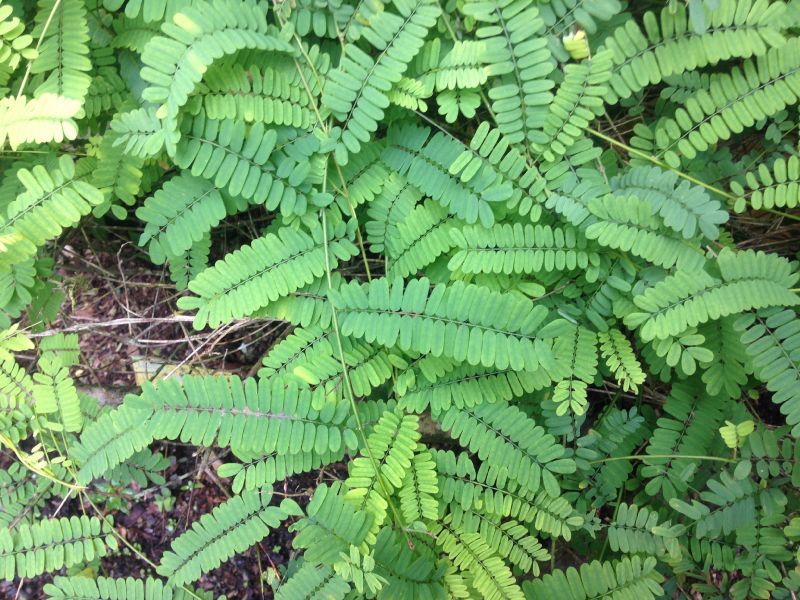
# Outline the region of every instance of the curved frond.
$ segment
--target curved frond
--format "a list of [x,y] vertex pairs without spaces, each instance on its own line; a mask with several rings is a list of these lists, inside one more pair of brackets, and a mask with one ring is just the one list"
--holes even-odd
[[77,390],[73,381],[69,375],[69,369],[54,355],[45,355],[40,359],[38,364],[40,372],[33,375],[34,382],[33,393],[36,402],[35,406],[36,414],[55,415],[47,420],[47,427],[55,431],[77,432],[81,430],[83,422]]
[[676,109],[674,116],[659,119],[652,128],[652,153],[674,167],[680,167],[682,160],[692,160],[700,153],[707,151],[723,141],[796,103],[800,94],[800,40],[791,39],[779,47],[771,49],[765,54],[736,66],[728,73],[714,73],[709,78],[708,84],[683,100],[682,106]]
[[503,369],[467,366],[457,366],[450,371],[435,377],[415,373],[415,380],[409,387],[398,394],[398,405],[405,410],[420,413],[430,408],[433,413],[445,412],[452,406],[460,408],[475,406],[482,403],[490,403],[509,400],[546,387],[552,382],[543,368],[536,371],[516,371],[510,368]]
[[148,445],[154,438],[152,431],[143,425],[152,414],[152,410],[122,405],[117,409],[103,414],[85,428],[81,435],[79,442],[69,447],[69,455],[79,467],[77,478],[79,482],[85,484],[96,478],[106,475],[114,468]]
[[655,167],[633,167],[624,174],[612,179],[611,184],[614,194],[622,196],[633,195],[649,203],[654,214],[659,214],[666,226],[676,232],[681,234],[684,239],[692,239],[701,233],[710,240],[719,238],[719,225],[728,221],[728,215],[719,202],[710,198],[706,191],[698,186],[692,186],[687,180],[680,181],[676,173]]
[[411,467],[418,441],[421,435],[418,430],[419,417],[415,415],[407,415],[398,410],[384,412],[368,437],[366,447],[362,447],[360,455],[349,462],[349,476],[344,483],[349,489],[344,498],[360,512],[365,511],[372,515],[372,528],[375,533],[385,519],[388,505],[386,495],[391,494],[402,486],[406,475]]
[[[722,424],[727,404],[723,398],[706,396],[702,387],[691,383],[681,383],[673,387],[663,407],[664,414],[658,421],[646,450],[647,455],[670,456],[702,456],[707,454],[716,438],[718,428]],[[643,476],[649,479],[644,490],[651,495],[662,494],[667,500],[684,495],[701,463],[697,460],[662,458],[645,459],[641,472]]]
[[637,391],[639,386],[644,382],[646,377],[629,341],[619,329],[610,329],[607,331],[598,333],[598,339],[601,353],[607,366],[616,380],[625,391]]
[[575,462],[566,456],[565,449],[550,435],[518,409],[502,401],[491,404],[480,404],[472,408],[451,408],[444,413],[433,415],[443,429],[463,446],[476,453],[480,459],[490,465],[507,469],[508,476],[516,480],[527,490],[534,493],[539,491],[541,485],[552,498],[560,495],[560,487],[554,473],[571,473],[575,471]]
[[403,221],[397,224],[390,252],[387,248],[386,255],[388,266],[386,277],[393,279],[397,277],[407,277],[418,272],[434,261],[441,255],[448,252],[452,246],[451,231],[455,230],[456,223],[447,210],[434,201],[429,200],[418,205],[407,214]]
[[481,595],[486,598],[501,598],[511,600],[524,600],[525,596],[513,577],[511,571],[495,553],[479,533],[468,533],[446,522],[437,525],[436,542],[449,557],[455,566],[463,572],[469,573],[472,584]]
[[468,453],[455,454],[451,451],[435,451],[434,455],[438,475],[441,500],[465,511],[480,511],[487,514],[514,518],[531,525],[537,530],[570,540],[572,531],[583,524],[583,518],[575,514],[575,510],[563,496],[552,498],[544,490],[537,494],[529,491],[510,478],[506,469],[483,464],[476,470]]
[[750,250],[737,252],[726,249],[719,254],[717,262],[722,279],[715,278],[703,271],[679,271],[634,297],[633,302],[638,310],[627,315],[624,320],[626,326],[638,328],[640,336],[646,341],[678,335],[687,329],[707,321],[757,308],[779,305],[792,306],[800,303],[800,299],[791,289],[800,276],[793,273],[789,262],[778,256]]
[[600,51],[589,60],[576,64],[568,64],[564,69],[564,78],[549,106],[548,111],[540,131],[535,131],[531,137],[531,147],[547,161],[555,161],[561,158],[578,139],[584,129],[603,111],[604,99],[608,91],[608,82],[611,78],[613,66],[612,53],[607,51]]
[[163,264],[167,257],[183,255],[204,238],[207,233],[218,224],[226,214],[226,207],[218,188],[208,180],[193,176],[187,173],[182,173],[167,182],[136,211],[136,216],[145,223],[145,228],[139,240],[139,245],[148,247],[149,254],[154,263]]
[[[308,95],[302,83],[304,78],[315,97],[320,91],[315,89],[316,79],[308,67],[299,72],[292,61],[275,61],[268,66],[260,67],[256,65],[246,68],[238,63],[221,65],[207,71],[196,95],[208,119],[232,119],[269,124],[290,126],[306,130],[316,120]],[[316,50],[316,56],[311,56],[312,61],[316,58],[321,61],[328,56]],[[324,74],[327,65],[321,62],[315,67]]]
[[290,531],[297,532],[293,540],[293,547],[305,550],[304,557],[307,563],[315,565],[331,565],[339,560],[341,553],[348,554],[351,546],[362,547],[371,529],[372,523],[372,514],[367,511],[357,511],[344,497],[341,484],[337,482],[330,486],[322,484],[317,487],[311,500],[306,508],[306,517],[299,520],[290,527]]
[[441,132],[430,137],[430,130],[422,127],[408,126],[391,128],[387,134],[388,144],[381,158],[391,168],[410,181],[423,193],[429,196],[454,215],[470,224],[479,222],[485,226],[491,226],[495,220],[491,204],[509,201],[513,194],[513,188],[487,163],[481,162],[474,167],[464,171],[472,154],[470,150],[467,162],[463,158],[465,147],[459,141]]
[[756,377],[766,383],[768,389],[773,392],[772,400],[780,406],[788,424],[793,426],[793,435],[797,435],[800,430],[800,375],[800,361],[797,357],[797,349],[800,345],[800,323],[794,310],[775,308],[742,317],[734,326],[741,332],[741,340],[752,363]]
[[36,246],[41,246],[47,241],[60,235],[63,229],[74,225],[95,206],[103,201],[103,194],[86,180],[91,173],[90,163],[81,163],[75,164],[69,155],[62,155],[55,169],[48,171],[43,165],[35,165],[32,170],[20,169],[16,175],[26,188],[8,208],[7,217],[0,226],[0,232],[5,234],[14,232],[19,234]]
[[400,508],[407,523],[412,523],[424,519],[435,521],[438,516],[438,502],[435,496],[438,494],[437,476],[433,459],[431,453],[421,443],[417,448],[410,465],[403,479],[402,486],[399,490]]
[[177,119],[179,109],[185,105],[197,86],[208,66],[223,56],[247,48],[292,53],[293,47],[282,38],[274,27],[267,24],[266,12],[254,3],[238,0],[199,0],[181,8],[169,21],[162,25],[162,35],[153,37],[142,51],[142,79],[151,85],[143,91],[143,99],[160,105],[155,115],[164,122],[166,147],[169,154],[174,154],[177,140]]
[[680,268],[697,268],[704,262],[702,251],[692,245],[685,243],[681,236],[664,232],[660,218],[656,216],[651,202],[634,196],[619,196],[611,194],[594,198],[588,203],[588,210],[597,219],[585,229],[585,236],[603,246],[628,252],[664,268],[670,268],[676,265]]

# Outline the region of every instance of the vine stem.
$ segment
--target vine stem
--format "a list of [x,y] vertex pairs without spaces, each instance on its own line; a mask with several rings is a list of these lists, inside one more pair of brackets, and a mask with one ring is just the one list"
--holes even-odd
[[[392,499],[387,486],[379,469],[378,464],[370,448],[356,404],[347,366],[344,356],[336,309],[333,302],[329,300],[332,319],[332,326],[337,344],[337,349],[342,370],[346,394],[350,403],[352,413],[365,450],[372,464],[375,475],[388,505],[391,509],[395,520],[400,525],[409,548],[414,549],[414,543],[403,525],[403,521]],[[323,233],[323,244],[327,284],[329,291],[333,289],[328,244],[328,238],[326,214],[323,208],[321,214]]]
[[736,464],[738,461],[729,458],[699,455],[680,455],[658,454],[652,455],[632,455],[626,456],[610,457],[593,461],[589,461],[588,464],[591,465],[624,460],[637,460],[660,459],[667,459],[704,460]]
[[29,470],[53,482],[63,486],[71,490],[82,491],[86,487],[69,483],[60,479],[38,466],[30,462],[23,452],[14,444],[12,440],[2,433],[0,433],[0,443],[10,449],[21,463]]
[[[631,154],[648,161],[660,167],[671,171],[680,177],[694,184],[704,188],[729,200],[734,201],[738,199],[735,195],[729,193],[717,187],[706,183],[671,166],[655,157],[628,145],[587,126],[583,129],[592,135],[624,150]],[[772,209],[762,208],[761,210],[783,217],[793,220],[800,221],[800,216],[790,214]]]
[[[347,202],[351,215],[355,219],[357,240],[360,250],[368,281],[373,281],[366,253],[365,245],[356,213],[350,197],[345,177],[340,166],[334,162],[341,184],[342,194]],[[330,126],[322,116],[315,97],[297,60],[293,59],[294,64],[303,84],[306,93],[320,127],[324,133],[329,134]],[[324,87],[324,83],[316,67],[304,47],[301,40],[297,34],[293,32],[293,38],[307,65],[317,81],[317,85],[321,93]],[[286,23],[276,9],[274,14],[283,27]],[[327,164],[325,176],[327,178]]]
[[[54,4],[43,26],[42,32],[37,43],[35,50],[38,52],[43,42],[48,29],[61,3],[61,0],[55,0]],[[22,96],[29,77],[34,59],[30,59],[28,63],[16,97],[17,100]]]

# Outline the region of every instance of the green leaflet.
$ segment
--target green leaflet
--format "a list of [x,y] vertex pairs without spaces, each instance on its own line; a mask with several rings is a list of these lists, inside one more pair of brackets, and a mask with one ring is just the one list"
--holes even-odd
[[42,246],[46,241],[58,237],[64,228],[73,226],[96,205],[103,201],[103,194],[86,180],[91,170],[91,163],[89,159],[76,165],[69,156],[63,155],[58,162],[57,168],[49,171],[39,164],[31,170],[21,169],[16,173],[25,189],[7,209],[7,217],[0,226],[0,232],[5,235],[16,234],[34,246]]
[[612,102],[619,98],[627,98],[649,84],[658,83],[664,77],[681,73],[687,70],[714,64],[732,57],[745,57],[765,53],[769,47],[781,45],[784,40],[779,31],[785,5],[780,2],[753,2],[738,3],[734,0],[721,0],[709,18],[718,29],[714,44],[705,43],[712,34],[689,32],[686,8],[662,9],[661,14],[647,13],[643,19],[644,29],[631,20],[619,27],[606,41],[606,47],[613,51],[615,70],[610,82]]
[[796,350],[800,337],[798,333],[798,322],[795,311],[789,310],[770,309],[754,315],[745,315],[734,325],[741,333],[741,341],[752,363],[756,375],[774,393],[773,401],[781,405],[781,412],[786,415],[787,423],[793,426],[793,432],[797,432],[800,421],[800,399],[796,382],[800,376]]
[[734,313],[775,305],[796,305],[800,300],[791,288],[798,279],[797,275],[792,273],[789,263],[780,257],[759,252],[748,251],[736,253],[726,249],[720,253],[717,263],[721,279],[716,278],[703,271],[679,271],[634,298],[634,303],[639,311],[630,313],[624,320],[629,327],[640,327],[640,333],[645,340],[677,335],[691,326]]
[[271,489],[255,492],[246,492],[239,496],[235,496],[215,508],[211,513],[202,516],[191,529],[174,540],[170,550],[165,553],[157,569],[158,574],[166,577],[175,586],[196,580],[204,570],[209,570],[231,556],[258,542],[290,515],[302,515],[300,508],[292,499],[284,498],[278,507],[268,505],[272,497]]
[[655,599],[661,596],[663,589],[660,584],[663,578],[656,570],[656,560],[652,557],[644,558],[635,557],[623,559],[615,563],[595,561],[581,566],[579,570],[571,567],[565,571],[558,570],[538,580],[529,583],[526,587],[529,597],[537,600],[569,594],[580,600],[596,597],[602,595],[615,599],[620,599],[634,595],[639,598]]
[[[696,0],[640,3],[615,0],[392,0],[294,0],[41,0],[0,6],[0,180],[0,369],[0,577],[43,587],[45,596],[65,600],[179,600],[213,593],[191,591],[192,581],[234,597],[261,593],[281,599],[608,598],[792,598],[800,589],[797,569],[800,396],[797,245],[791,230],[798,203],[799,3],[780,0]],[[179,523],[152,573],[104,572],[116,555],[118,534],[135,543],[136,503],[156,503],[169,512],[169,495],[189,484],[219,487],[225,499]],[[166,346],[170,373],[111,403],[84,394],[96,337],[110,335],[145,354]],[[289,558],[236,590],[221,589],[217,570],[234,568],[264,551]],[[96,277],[105,277],[121,313],[86,311]],[[142,286],[152,308],[125,301]],[[115,526],[103,516],[130,510],[132,516]],[[195,333],[179,334],[191,319]]]
[[[89,29],[84,4],[78,0],[62,0],[58,2],[51,0],[39,0],[36,17],[38,36],[42,36],[37,46],[38,54],[32,64],[30,72],[41,77],[34,93],[37,98],[44,94],[51,94],[80,101],[86,96],[91,81],[86,72],[90,71],[92,66],[88,56]],[[49,20],[51,25],[45,30],[44,24]],[[69,38],[68,43],[63,42],[65,37]]]
[[117,549],[117,540],[111,533],[112,523],[108,520],[101,520],[96,517],[74,517],[66,518],[43,519],[31,525],[24,523],[14,529],[0,528],[0,577],[8,581],[13,580],[17,575],[23,577],[35,577],[43,573],[56,571],[104,556],[111,550]]
[[430,288],[429,281],[423,277],[404,287],[400,279],[390,284],[384,278],[367,285],[349,284],[331,292],[331,299],[340,314],[342,333],[390,347],[397,345],[400,349],[453,358],[474,365],[505,367],[510,365],[516,370],[536,370],[540,364],[547,368],[552,364],[552,352],[545,340],[563,330],[563,322],[553,321],[546,327],[541,327],[548,313],[541,305],[532,309],[530,304],[510,294],[503,295],[483,287],[458,283],[448,286],[440,284]]
[[28,100],[24,95],[17,98],[6,97],[0,100],[0,139],[4,144],[7,138],[12,149],[16,149],[20,144],[31,142],[38,143],[74,139],[77,135],[77,128],[74,119],[80,108],[80,102],[53,94],[49,93]]
[[235,0],[225,1],[216,0],[182,8],[173,17],[172,22],[162,26],[163,36],[155,36],[147,44],[142,53],[142,78],[152,85],[143,92],[143,97],[148,101],[160,104],[156,116],[163,120],[166,131],[165,144],[168,151],[173,155],[178,137],[175,133],[178,111],[188,100],[209,64],[222,56],[244,48],[253,48],[291,53],[291,46],[277,35],[277,30],[267,24],[265,14],[252,4]]
[[506,469],[509,477],[519,482],[523,488],[535,493],[539,490],[540,483],[551,497],[557,497],[561,491],[554,473],[570,473],[575,471],[575,463],[565,456],[564,448],[532,420],[527,418],[517,409],[503,402],[492,404],[483,404],[471,409],[450,408],[447,412],[433,415],[444,430],[465,447],[478,454],[487,464]]
[[151,578],[143,579],[99,577],[95,579],[83,576],[55,577],[53,583],[47,584],[44,589],[48,599],[57,600],[74,600],[78,598],[89,600],[189,600],[193,596],[188,592],[180,588],[174,589],[167,585],[162,580]]
[[228,378],[223,376],[195,377],[185,377],[182,386],[173,379],[162,381],[158,385],[146,384],[139,399],[129,405],[152,411],[147,428],[153,438],[190,440],[200,443],[211,443],[251,452],[267,453],[274,452],[296,454],[315,451],[319,454],[338,451],[343,447],[356,448],[355,434],[347,420],[349,408],[347,402],[328,402],[319,410],[312,408],[310,392],[293,382],[279,378],[243,381],[236,377]]
[[136,213],[137,217],[146,223],[145,230],[139,240],[140,246],[149,245],[150,258],[157,264],[163,264],[167,256],[179,256],[187,251],[223,219],[226,213],[224,201],[217,187],[210,181],[188,175],[180,175],[168,182],[139,208]]
[[331,72],[323,93],[322,102],[342,124],[340,138],[336,148],[336,159],[339,164],[347,164],[349,153],[356,154],[360,151],[362,143],[368,142],[389,103],[384,92],[400,79],[412,58],[418,52],[427,29],[433,26],[440,12],[439,6],[426,0],[418,0],[412,4],[400,3],[399,7],[402,17],[387,11],[378,15],[369,41],[381,52],[375,60],[353,43],[347,46],[344,57],[337,69]]
[[[230,254],[224,261],[206,269],[189,282],[189,290],[197,295],[180,298],[179,307],[188,310],[197,309],[194,325],[200,330],[207,324],[216,327],[225,322],[247,316],[323,276],[325,268],[325,253],[321,230],[316,230],[311,234],[292,228],[283,228],[275,234],[270,233]],[[357,254],[356,247],[346,238],[330,240],[331,265]]]
[[600,262],[596,252],[587,251],[587,241],[572,228],[554,229],[545,225],[527,225],[523,228],[520,224],[511,225],[505,224],[486,229],[473,226],[452,230],[451,235],[456,246],[460,251],[455,254],[448,265],[451,270],[469,273],[533,273],[580,269],[585,270]]

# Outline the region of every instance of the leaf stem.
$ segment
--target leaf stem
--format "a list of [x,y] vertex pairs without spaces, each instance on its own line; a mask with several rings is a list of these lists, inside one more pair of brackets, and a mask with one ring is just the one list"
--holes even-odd
[[[395,521],[403,532],[409,548],[414,549],[414,544],[409,535],[403,526],[403,521],[392,499],[388,488],[381,473],[377,462],[370,448],[356,404],[353,390],[344,356],[336,309],[333,303],[329,300],[332,319],[331,323],[337,344],[337,351],[345,384],[345,392],[349,400],[356,425],[367,455],[371,463],[385,500],[392,511]],[[323,233],[323,244],[327,282],[329,292],[332,288],[332,280],[328,244],[326,213],[323,208],[321,214]]]
[[[62,0],[55,0],[53,7],[50,12],[46,21],[45,22],[35,49],[38,57],[38,52],[44,40],[45,36],[54,17],[56,12],[60,6]],[[32,69],[32,65],[35,59],[34,57],[33,59],[29,60],[16,97],[18,100],[22,95],[23,93]]]
[[706,460],[734,464],[738,461],[728,458],[700,455],[680,455],[658,454],[652,455],[635,455],[610,457],[593,461],[589,461],[588,464],[591,465],[624,460],[637,460],[660,459],[670,459],[675,460],[679,459],[690,460]]
[[60,479],[54,475],[48,472],[48,470],[40,467],[30,462],[25,454],[14,444],[12,440],[2,433],[0,433],[0,443],[10,449],[21,463],[29,470],[53,482],[72,490],[82,491],[86,487],[69,483]]
[[[613,145],[621,148],[631,154],[648,161],[660,167],[671,171],[675,173],[680,177],[694,184],[704,188],[729,200],[734,201],[738,199],[736,196],[687,174],[644,152],[628,145],[602,133],[590,127],[584,127],[587,132]],[[800,221],[800,216],[794,215],[780,211],[763,208],[761,210],[793,220]]]

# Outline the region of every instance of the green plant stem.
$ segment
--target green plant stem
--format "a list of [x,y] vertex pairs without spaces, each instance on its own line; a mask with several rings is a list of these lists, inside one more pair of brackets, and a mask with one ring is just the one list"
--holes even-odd
[[611,457],[588,462],[587,464],[591,465],[624,460],[637,460],[660,459],[668,459],[677,460],[681,459],[688,460],[704,460],[734,464],[738,461],[728,458],[699,455],[679,455],[657,454],[655,455],[635,455]]
[[[38,51],[43,43],[45,36],[54,17],[56,12],[60,6],[61,0],[56,0],[44,24],[38,41],[35,49],[38,56]],[[28,63],[16,97],[18,99],[22,96],[32,68],[32,65],[35,59],[30,59]]]
[[[621,148],[631,154],[648,161],[660,167],[671,171],[680,177],[694,184],[704,188],[729,200],[733,201],[738,200],[736,196],[684,173],[683,172],[644,152],[634,148],[600,132],[590,127],[584,129],[589,133],[613,145]],[[761,209],[761,210],[793,220],[800,221],[800,216],[771,209]]]
[[[379,485],[384,495],[385,499],[393,514],[395,521],[403,532],[409,548],[414,549],[414,544],[408,533],[403,526],[403,521],[392,499],[388,488],[382,477],[378,464],[369,446],[360,416],[358,412],[346,362],[344,356],[336,309],[333,303],[329,300],[332,319],[331,323],[337,344],[337,351],[345,384],[345,392],[350,403],[352,413],[356,422],[357,429],[363,443],[365,451],[371,462]],[[325,261],[326,278],[329,292],[332,288],[332,280],[328,245],[326,213],[324,209],[320,211],[323,231],[323,245]]]
[[[620,503],[621,503],[624,489],[624,484],[620,489],[618,495],[616,505],[614,509],[614,513],[611,520],[612,523],[616,521],[619,509]],[[609,541],[609,537],[610,536],[606,535],[600,552],[599,559],[602,562],[604,558],[607,548]]]
[[12,440],[2,433],[0,433],[0,443],[10,449],[25,468],[46,479],[72,490],[81,491],[87,488],[83,486],[68,483],[49,473],[45,470],[30,462],[22,451],[14,444]]
[[[334,163],[341,183],[342,194],[347,202],[352,217],[356,223],[356,236],[368,281],[372,281],[372,277],[368,262],[364,243],[359,222],[350,198],[345,178],[340,166]],[[293,59],[294,64],[302,82],[308,98],[318,122],[323,132],[329,133],[330,127],[322,116],[315,98],[297,60]],[[293,38],[299,50],[317,81],[318,89],[323,90],[324,83],[310,57],[303,46],[301,39],[294,33]],[[280,23],[284,26],[285,22],[276,11]]]

